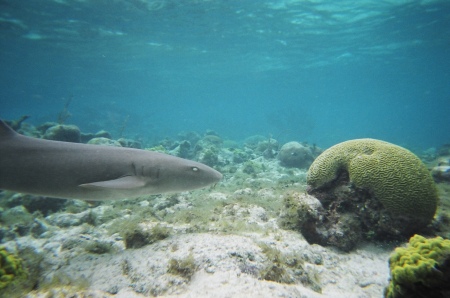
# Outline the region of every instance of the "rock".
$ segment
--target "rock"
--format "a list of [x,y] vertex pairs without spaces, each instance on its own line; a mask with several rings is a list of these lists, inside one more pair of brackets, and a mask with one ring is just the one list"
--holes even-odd
[[50,215],[45,218],[48,222],[59,227],[67,227],[78,226],[84,223],[90,222],[90,216],[89,211],[85,211],[83,212],[74,214],[70,213],[59,213]]
[[262,164],[257,162],[254,160],[247,160],[242,166],[242,172],[243,172],[250,175],[254,175],[258,174],[263,170],[262,165]]
[[121,145],[123,147],[139,149],[142,149],[142,145],[141,142],[130,139],[120,138],[118,141]]
[[42,124],[37,127],[37,129],[42,135],[46,132],[48,128],[59,125],[58,123],[54,122],[46,122]]
[[443,165],[439,166],[433,167],[431,173],[433,177],[436,182],[440,182],[445,181],[450,182],[450,166],[448,165]]
[[257,196],[260,198],[268,200],[275,199],[276,197],[276,196],[273,191],[274,190],[268,189],[260,189],[259,191],[258,189]]
[[31,116],[28,115],[23,115],[18,119],[10,121],[5,121],[13,130],[18,131],[21,127],[23,122]]
[[143,224],[133,225],[129,227],[123,232],[124,236],[125,246],[127,249],[134,248],[132,249],[140,248],[166,238],[169,237],[172,232],[172,228],[158,223],[156,224],[152,223],[150,224]]
[[18,193],[7,200],[7,206],[11,207],[16,206],[22,205],[31,213],[38,211],[42,213],[45,216],[63,209],[65,207],[67,200],[63,199],[51,198],[40,196],[31,195],[27,194]]
[[420,154],[420,159],[424,160],[422,161],[430,162],[437,158],[437,152],[436,148],[432,147],[425,150]]
[[267,139],[259,142],[255,150],[258,155],[262,155],[263,156],[267,159],[271,159],[277,156],[277,152],[279,148],[279,144],[278,141],[272,138]]
[[187,158],[191,156],[192,155],[190,151],[191,147],[191,143],[189,141],[185,140],[182,141],[181,140],[177,147],[169,152],[172,156],[173,155],[183,158]]
[[350,213],[344,213],[340,215],[340,216],[338,221],[328,229],[322,232],[326,237],[326,245],[331,245],[336,247],[346,252],[347,252],[353,249],[358,245],[362,238],[362,231],[360,223],[356,214]]
[[[151,295],[155,296],[184,297],[303,297],[308,298],[331,297],[381,297],[384,287],[387,283],[388,268],[386,261],[389,252],[370,247],[351,254],[341,255],[332,250],[316,246],[310,246],[300,237],[292,233],[281,233],[282,242],[275,241],[271,238],[228,235],[200,234],[179,235],[165,239],[138,249],[129,249],[117,254],[83,254],[70,257],[70,261],[59,263],[57,268],[46,268],[44,274],[63,276],[68,285],[89,277],[89,289],[77,288],[76,293],[97,297],[93,293],[97,291],[118,294],[113,297],[142,297]],[[49,258],[53,255],[61,255],[66,251],[55,243],[49,242],[45,247],[45,259]],[[48,297],[32,295],[48,293],[48,288],[38,288],[27,297]],[[54,285],[51,289],[57,289],[59,285]],[[74,294],[69,291],[64,294]]]
[[32,236],[36,238],[40,238],[44,233],[48,232],[51,227],[48,223],[41,219],[35,218],[31,226],[31,227],[30,231]]
[[212,147],[201,151],[198,155],[198,161],[211,167],[217,166],[219,163],[219,149],[215,148],[216,147]]
[[[310,222],[314,222],[321,221],[324,214],[324,210],[321,203],[318,199],[313,196],[303,193],[295,192],[285,195],[283,199],[284,205],[281,213],[279,218],[279,222],[281,226],[285,228],[297,230],[297,229],[306,231],[307,226]],[[308,239],[307,235],[304,237]]]
[[245,150],[237,149],[233,149],[232,152],[232,158],[234,163],[242,163],[249,160],[251,157],[251,155],[247,152]]
[[97,132],[94,137],[97,138],[105,138],[112,139],[112,137],[110,133],[104,130],[101,130]]
[[450,166],[450,156],[445,156],[438,158],[437,163],[438,166]]
[[442,181],[450,182],[450,156],[446,154],[446,156],[439,157],[437,160],[437,166],[436,166],[431,169],[431,173],[433,177],[436,182],[444,182]]
[[19,205],[19,206],[14,207],[0,212],[0,221],[2,225],[9,227],[9,231],[5,230],[3,232],[3,237],[14,238],[20,236],[29,235],[30,227],[33,217],[24,206]]
[[202,147],[213,147],[220,148],[223,144],[223,140],[216,134],[206,134],[201,140],[197,142],[197,146],[198,145]]
[[78,127],[74,125],[56,125],[50,127],[46,130],[44,135],[43,137],[44,139],[61,141],[70,142],[80,143],[81,141],[81,135],[80,131]]
[[244,146],[253,150],[256,150],[258,146],[259,143],[262,142],[267,141],[267,137],[260,135],[256,135],[249,137],[244,140]]
[[87,144],[99,145],[108,146],[122,147],[121,143],[117,141],[102,137],[95,138],[91,139]]
[[244,189],[240,189],[235,191],[234,194],[235,197],[248,196],[250,196],[254,194],[253,190],[250,188],[246,188]]
[[215,200],[224,201],[228,199],[226,194],[218,192],[213,192],[209,194],[208,195],[208,199]]
[[442,145],[439,149],[438,147],[437,154],[439,156],[446,156],[450,155],[450,144],[446,144]]
[[132,298],[139,298],[144,296],[139,295],[135,293],[133,294],[129,293],[128,295],[122,295],[118,296],[104,291],[95,290],[91,290],[87,289],[88,290],[79,289],[79,286],[66,286],[62,287],[57,287],[49,289],[37,291],[33,291],[26,296],[26,298],[33,298],[56,297],[68,297],[79,298],[83,297],[96,298],[125,298],[123,297]]
[[16,130],[18,133],[27,136],[37,138],[41,138],[43,134],[44,133],[35,128],[36,127],[28,123],[24,122],[23,124],[22,122],[20,129]]
[[307,168],[311,165],[314,160],[314,156],[310,148],[301,144],[297,142],[290,142],[283,145],[280,150],[278,154],[278,158],[282,166],[289,167],[303,168]]
[[64,214],[54,214],[50,215],[45,218],[48,222],[59,227],[67,227],[76,226],[80,225],[86,221],[85,219],[86,215],[86,214],[82,213],[74,214],[66,213],[62,213]]
[[181,140],[186,140],[188,141],[192,144],[196,144],[201,138],[200,134],[197,134],[199,133],[192,131],[188,131],[190,132],[182,132],[178,134],[178,138]]
[[100,206],[77,213],[57,213],[50,215],[45,218],[48,222],[59,227],[65,227],[78,226],[84,223],[95,225],[99,225],[105,222],[114,218],[114,214],[115,213],[111,212],[112,208],[111,206]]
[[86,143],[88,142],[96,136],[92,133],[81,133],[81,137],[80,135],[81,141],[82,143]]

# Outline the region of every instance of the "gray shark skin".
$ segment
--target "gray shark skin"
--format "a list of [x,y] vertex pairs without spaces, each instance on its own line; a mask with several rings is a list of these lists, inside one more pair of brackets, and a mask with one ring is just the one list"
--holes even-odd
[[87,200],[102,200],[132,198],[152,194],[186,191],[204,187],[218,182],[223,177],[219,172],[203,164],[196,162],[160,153],[136,149],[72,143],[39,139],[24,136],[16,133],[0,119],[0,189],[56,198],[67,198]]

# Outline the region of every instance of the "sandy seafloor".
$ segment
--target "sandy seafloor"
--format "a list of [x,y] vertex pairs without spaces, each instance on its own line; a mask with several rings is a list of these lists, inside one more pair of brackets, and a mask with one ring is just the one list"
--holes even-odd
[[[57,212],[31,214],[22,204],[2,210],[3,230],[3,244],[8,250],[20,253],[31,273],[22,289],[27,288],[26,294],[14,288],[7,291],[8,297],[115,297],[304,297],[381,297],[389,279],[388,259],[394,248],[407,242],[385,243],[362,243],[352,252],[343,252],[333,248],[308,243],[298,231],[286,230],[280,227],[279,220],[284,195],[305,191],[307,169],[283,168],[277,159],[268,159],[254,154],[250,160],[256,171],[248,171],[248,162],[220,167],[225,176],[217,186],[189,192],[151,196],[135,199],[91,203],[77,200],[38,199],[8,192],[1,193],[3,202],[20,201],[29,202],[37,199],[46,204],[63,204]],[[440,184],[441,202],[448,201],[448,183]],[[219,161],[228,155],[227,149],[221,149]],[[124,238],[129,236],[128,247]]]

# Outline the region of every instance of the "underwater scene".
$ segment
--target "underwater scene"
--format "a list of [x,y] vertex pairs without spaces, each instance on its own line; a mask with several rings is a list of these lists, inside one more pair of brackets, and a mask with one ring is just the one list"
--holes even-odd
[[0,297],[10,298],[275,297],[399,298],[450,297],[450,1],[439,0],[0,0]]

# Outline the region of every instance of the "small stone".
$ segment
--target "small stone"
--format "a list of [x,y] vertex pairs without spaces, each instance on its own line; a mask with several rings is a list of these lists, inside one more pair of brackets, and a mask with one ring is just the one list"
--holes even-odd
[[445,181],[450,182],[450,166],[448,165],[440,165],[440,166],[433,167],[431,173],[434,179],[438,182]]
[[123,147],[139,149],[142,149],[142,145],[141,142],[140,142],[130,139],[121,138],[117,140],[121,145]]
[[98,137],[97,137],[90,140],[89,140],[88,144],[98,145],[109,146],[122,147],[122,146],[118,141],[109,139],[110,138]]
[[314,160],[313,154],[310,148],[303,145],[297,142],[290,142],[283,145],[280,150],[278,154],[278,158],[282,166],[289,167],[303,168],[307,168],[311,165]]
[[101,130],[97,132],[94,137],[97,138],[105,138],[112,139],[112,137],[110,133],[104,130]]

